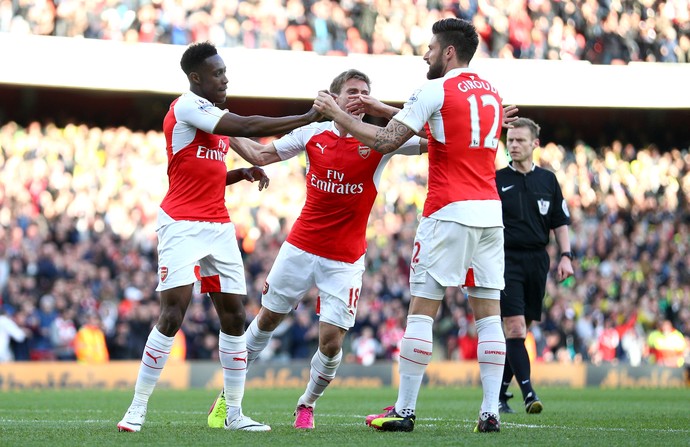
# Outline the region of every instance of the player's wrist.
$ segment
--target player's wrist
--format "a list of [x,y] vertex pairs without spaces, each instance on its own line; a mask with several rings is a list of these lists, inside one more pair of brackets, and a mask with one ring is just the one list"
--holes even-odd
[[570,251],[562,251],[560,255],[561,259],[562,257],[566,257],[569,258],[572,262],[573,258],[573,253]]

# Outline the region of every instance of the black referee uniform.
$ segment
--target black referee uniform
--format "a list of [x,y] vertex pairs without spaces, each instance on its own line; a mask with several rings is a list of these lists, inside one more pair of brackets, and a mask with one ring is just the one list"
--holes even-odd
[[525,174],[519,172],[511,165],[496,172],[496,184],[502,203],[504,231],[505,259],[505,287],[502,292],[500,304],[502,317],[524,315],[527,320],[540,321],[547,277],[550,261],[546,248],[550,240],[551,230],[564,225],[570,225],[570,216],[560,186],[554,173],[533,164],[531,171]]

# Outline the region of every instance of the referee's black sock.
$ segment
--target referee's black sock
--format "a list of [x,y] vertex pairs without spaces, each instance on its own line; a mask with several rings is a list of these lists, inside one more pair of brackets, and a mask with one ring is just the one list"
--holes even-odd
[[506,392],[511,383],[513,376],[513,371],[510,365],[510,363],[506,357],[501,387],[500,390],[499,399],[503,400]]
[[511,338],[506,340],[506,357],[511,366],[513,372],[523,395],[523,399],[529,395],[533,390],[531,383],[531,369],[529,357],[524,343],[526,339],[522,338]]

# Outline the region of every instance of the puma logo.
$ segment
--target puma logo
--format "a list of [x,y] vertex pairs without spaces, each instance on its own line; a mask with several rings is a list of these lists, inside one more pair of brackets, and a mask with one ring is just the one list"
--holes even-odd
[[316,143],[317,148],[319,148],[320,149],[322,154],[324,154],[324,151],[327,147],[327,145],[323,145],[323,147],[320,143]]
[[233,361],[241,361],[245,363],[246,365],[247,361],[246,358],[234,357],[233,356]]
[[156,365],[158,360],[158,359],[162,358],[162,355],[158,356],[153,356],[149,351],[145,351],[145,354],[153,360]]

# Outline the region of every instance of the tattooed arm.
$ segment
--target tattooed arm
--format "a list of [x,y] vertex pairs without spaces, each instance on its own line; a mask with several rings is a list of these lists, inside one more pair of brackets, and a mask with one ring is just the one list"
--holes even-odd
[[336,104],[331,95],[325,92],[320,92],[314,103],[315,108],[322,114],[344,128],[359,141],[373,149],[381,153],[386,154],[394,151],[410,138],[415,135],[415,132],[400,122],[394,119],[390,120],[385,128],[362,122],[344,111]]
[[[395,119],[391,119],[385,128],[378,128],[375,133],[373,144],[368,145],[372,148],[381,153],[386,154],[396,150],[405,142],[410,138],[415,135],[415,132],[405,125]],[[352,131],[351,133],[356,136]]]

